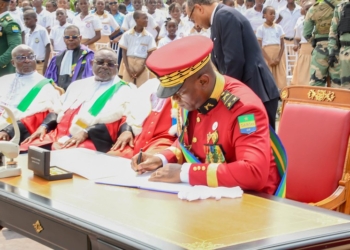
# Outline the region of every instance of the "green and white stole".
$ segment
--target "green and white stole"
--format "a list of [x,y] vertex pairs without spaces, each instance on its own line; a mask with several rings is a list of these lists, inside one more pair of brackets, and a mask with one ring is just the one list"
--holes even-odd
[[[122,80],[115,84],[114,84],[110,87],[102,94],[99,96],[93,104],[88,111],[88,112],[91,116],[95,117],[99,114],[106,104],[109,99],[124,85],[127,85],[127,83]],[[75,124],[84,129],[86,129],[89,125],[80,119],[78,119]]]
[[[47,84],[52,84],[54,83],[52,79],[47,79],[45,78],[36,84],[26,95],[22,100],[17,107],[18,110],[22,112],[25,112],[32,103],[43,87]],[[12,123],[11,119],[8,116],[6,119],[7,124],[8,123]]]

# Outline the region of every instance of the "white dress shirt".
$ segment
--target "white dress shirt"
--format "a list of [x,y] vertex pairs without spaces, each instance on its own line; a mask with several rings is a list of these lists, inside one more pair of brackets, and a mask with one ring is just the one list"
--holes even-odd
[[25,40],[25,44],[32,48],[36,56],[36,60],[38,61],[42,61],[45,59],[46,45],[50,43],[50,39],[47,31],[45,28],[38,24],[36,24],[36,27],[32,33],[30,33],[30,29],[26,29]]
[[301,16],[297,21],[297,22],[295,26],[295,38],[300,39],[300,42],[301,44],[308,43],[308,42],[303,35],[304,23],[305,16]]
[[50,39],[54,40],[53,41],[53,47],[54,51],[62,51],[66,50],[66,44],[65,44],[63,36],[64,36],[64,30],[71,24],[66,22],[63,26],[59,25],[52,27],[50,34]]
[[154,39],[152,35],[145,29],[143,29],[142,33],[137,33],[134,29],[134,28],[125,32],[122,36],[119,42],[119,46],[122,48],[127,50],[127,56],[132,56],[146,59],[148,55],[148,52],[152,51],[156,49],[156,44]]
[[263,8],[260,12],[255,10],[255,6],[252,8],[248,9],[245,13],[246,18],[248,19],[251,25],[255,33],[257,29],[257,28],[263,24],[266,20],[263,17]]
[[96,34],[96,31],[101,31],[102,29],[102,23],[98,17],[97,17],[93,14],[89,14],[82,19],[81,18],[79,13],[78,15],[74,17],[73,22],[73,24],[79,27],[81,35],[83,39],[89,39],[93,38]]
[[279,14],[283,17],[279,25],[281,25],[285,33],[285,37],[288,38],[293,38],[294,36],[294,28],[296,23],[298,19],[301,15],[300,10],[301,12],[301,8],[299,5],[295,4],[295,7],[293,11],[290,11],[286,6],[280,9],[280,13]]

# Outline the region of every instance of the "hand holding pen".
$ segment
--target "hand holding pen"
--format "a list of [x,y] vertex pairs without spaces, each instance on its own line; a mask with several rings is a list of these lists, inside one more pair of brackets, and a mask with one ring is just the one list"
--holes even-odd
[[162,160],[158,157],[151,154],[146,153],[142,151],[142,148],[139,153],[131,158],[131,166],[133,170],[139,174],[141,174],[147,171],[151,171],[156,169],[160,167],[162,167]]

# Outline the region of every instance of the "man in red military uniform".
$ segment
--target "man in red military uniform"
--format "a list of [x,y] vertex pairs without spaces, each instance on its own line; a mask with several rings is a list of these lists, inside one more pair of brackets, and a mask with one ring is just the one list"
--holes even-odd
[[[210,63],[210,53],[213,47],[212,41],[204,37],[186,37],[169,44],[154,52],[147,61],[148,68],[156,74],[161,82],[156,95],[162,98],[172,97],[182,109],[182,115],[178,118],[180,125],[179,138],[172,146],[158,154],[154,155],[143,153],[141,163],[137,164],[138,154],[132,158],[132,168],[139,173],[157,169],[150,177],[150,181],[173,182],[188,182],[192,185],[207,185],[212,187],[223,186],[229,187],[238,186],[246,190],[253,190],[273,194],[277,189],[280,179],[270,145],[269,126],[268,117],[261,101],[247,86],[237,80],[215,72]],[[177,51],[187,51],[178,55]],[[169,61],[168,58],[175,58]]]
[[176,124],[173,124],[176,119],[177,110],[172,104],[171,98],[164,99],[157,97],[156,92],[159,85],[159,80],[155,78],[147,81],[138,88],[137,89],[134,94],[130,106],[130,110],[126,122],[130,126],[132,131],[125,131],[119,136],[117,141],[108,154],[130,158],[141,151],[153,154],[157,153],[171,146],[176,139]]

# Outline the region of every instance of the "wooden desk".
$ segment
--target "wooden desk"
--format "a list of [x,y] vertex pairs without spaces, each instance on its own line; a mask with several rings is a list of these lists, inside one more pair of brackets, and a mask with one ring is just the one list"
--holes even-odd
[[[33,175],[31,171],[24,168],[22,176],[0,180],[0,224],[55,249],[142,249],[210,249],[217,248],[240,249],[321,249],[320,243],[331,246],[350,244],[350,217],[339,213],[325,210],[298,203],[269,196],[245,194],[242,199],[228,199],[188,202],[180,200],[174,195],[128,188],[99,185],[77,176],[70,180],[48,182]],[[38,220],[43,230],[37,233],[33,226]],[[27,157],[22,155],[19,161],[24,163]]]

